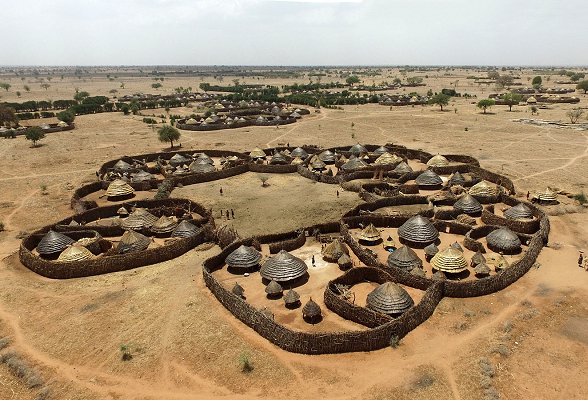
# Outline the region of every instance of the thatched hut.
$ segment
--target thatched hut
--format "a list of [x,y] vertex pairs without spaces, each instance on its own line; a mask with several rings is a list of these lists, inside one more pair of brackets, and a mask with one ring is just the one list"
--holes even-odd
[[301,278],[307,274],[307,270],[308,268],[305,262],[301,258],[296,257],[284,250],[280,250],[275,256],[268,258],[260,269],[261,277],[267,280],[275,280],[278,282],[289,282]]
[[449,247],[444,250],[439,252],[432,258],[431,262],[432,268],[445,273],[450,273],[452,274],[459,273],[467,269],[468,265],[466,260],[465,260],[463,252],[456,249],[452,247]]
[[290,164],[295,165],[300,165],[304,164],[304,160],[302,158],[298,157],[294,157],[291,162]]
[[368,166],[368,164],[361,159],[356,157],[349,160],[339,168],[345,172],[349,172],[359,170]]
[[426,277],[426,272],[421,268],[415,268],[411,270],[410,273],[412,275],[420,277]]
[[337,263],[340,269],[342,270],[346,270],[350,268],[352,268],[353,264],[352,260],[349,255],[344,253],[341,257],[338,258]]
[[249,156],[252,160],[265,159],[267,155],[266,154],[263,150],[258,147],[257,147],[251,151],[249,155]]
[[407,221],[398,228],[398,234],[401,239],[409,243],[421,245],[427,245],[436,241],[439,237],[439,233],[430,220],[420,215],[416,215],[407,220]]
[[309,300],[302,309],[303,319],[308,322],[313,324],[319,322],[322,318],[322,312],[320,306],[310,298]]
[[329,150],[325,150],[318,155],[318,159],[326,164],[333,164],[336,162],[336,158],[334,153]]
[[486,259],[482,253],[478,250],[471,259],[470,264],[471,267],[474,267],[478,265],[486,262]]
[[434,188],[439,187],[444,183],[441,177],[431,170],[427,170],[422,173],[415,179],[415,183],[420,187],[427,188]]
[[118,244],[117,248],[117,252],[121,254],[140,251],[147,249],[151,241],[149,238],[133,230],[127,230],[122,236]]
[[457,185],[462,186],[466,183],[465,179],[462,174],[458,171],[457,171],[453,174],[452,174],[448,180],[448,186],[452,186]]
[[453,208],[461,214],[474,215],[479,215],[482,211],[482,205],[473,196],[469,194],[465,194],[454,203]]
[[249,246],[242,245],[233,251],[225,258],[225,262],[228,266],[234,270],[244,271],[245,272],[257,268],[262,257],[261,253],[254,248]]
[[344,254],[350,254],[345,244],[338,240],[334,240],[326,246],[322,251],[322,255],[324,260],[328,262],[336,262]]
[[381,146],[374,150],[373,154],[377,156],[380,156],[386,153],[389,153],[389,149],[388,148],[384,146]]
[[141,230],[143,229],[150,228],[159,218],[152,214],[144,208],[136,208],[122,223],[121,225],[123,229]]
[[353,145],[349,150],[349,152],[357,157],[363,154],[365,154],[369,152],[367,150],[363,145],[359,144],[355,144],[357,145]]
[[422,268],[422,261],[414,251],[410,248],[406,246],[403,246],[388,255],[387,262],[388,266],[393,267],[399,268],[405,270],[410,271],[414,268]]
[[367,295],[367,307],[377,312],[393,316],[398,316],[410,309],[414,304],[413,300],[406,290],[397,284],[392,282],[384,282]]
[[299,157],[303,160],[304,160],[308,157],[308,153],[302,148],[300,147],[296,147],[291,153],[290,155],[293,157]]
[[74,240],[67,236],[61,233],[49,230],[41,239],[37,245],[36,250],[39,255],[45,258],[51,258],[55,257],[69,246],[73,244]]
[[447,166],[449,165],[449,161],[443,156],[439,154],[437,154],[429,159],[426,164],[430,167],[442,167]]
[[216,168],[212,165],[208,163],[204,162],[200,162],[194,161],[189,165],[189,169],[191,172],[199,174],[212,172],[216,171]]
[[540,192],[537,193],[534,197],[538,202],[548,204],[552,204],[557,203],[557,193],[549,188],[548,186],[544,191]]
[[391,154],[391,153],[386,152],[382,154],[373,162],[377,165],[395,165],[400,163],[404,160],[403,159],[395,154]]
[[155,179],[155,177],[150,173],[146,171],[142,170],[139,171],[131,174],[131,182],[146,182]]
[[121,159],[122,160],[117,161],[113,166],[113,170],[119,172],[125,172],[131,170],[132,168],[131,164],[130,164],[125,161]]
[[511,254],[518,253],[521,248],[521,242],[518,236],[512,231],[506,227],[502,227],[495,230],[488,234],[486,238],[487,244],[490,249],[496,252],[502,252],[506,254]]
[[397,173],[403,174],[413,172],[413,169],[404,161],[402,161],[395,167],[393,171]]
[[533,213],[531,209],[526,205],[522,203],[520,203],[506,210],[503,214],[505,218],[513,220],[522,219],[533,219]]
[[73,245],[67,247],[59,256],[57,260],[59,262],[72,262],[89,260],[95,258],[94,254],[89,250],[85,247],[77,245]]
[[239,296],[237,297],[245,298],[244,294],[245,292],[244,288],[236,282],[231,291],[234,295]]
[[464,250],[463,249],[461,245],[456,241],[454,242],[449,246],[457,250],[462,252],[462,254]]
[[194,236],[200,232],[200,229],[193,224],[183,219],[177,226],[172,233],[171,237],[185,238]]
[[157,235],[167,235],[172,233],[178,224],[176,220],[172,217],[168,217],[163,214],[150,228],[151,232]]
[[195,153],[193,156],[197,162],[202,163],[206,163],[212,165],[214,165],[214,161],[208,155],[204,153]]
[[440,251],[435,243],[431,243],[424,248],[425,258],[428,263],[432,258],[434,256]]
[[124,218],[128,217],[129,213],[127,209],[123,206],[121,206],[117,211],[117,216],[118,214],[119,218]]
[[370,223],[367,227],[362,230],[358,238],[359,238],[360,242],[364,242],[367,244],[372,245],[377,243],[382,240],[380,232],[377,229],[374,225]]
[[283,298],[285,305],[288,308],[295,308],[299,306],[300,306],[300,296],[295,290],[291,289],[287,291]]
[[384,241],[383,246],[385,250],[395,250],[396,248],[396,244],[394,240],[391,236],[388,236],[386,240]]
[[498,185],[489,182],[484,179],[471,187],[468,192],[471,195],[475,197],[489,197],[498,196],[500,193],[500,189]]
[[116,179],[110,183],[106,191],[106,195],[109,200],[120,200],[129,198],[134,195],[134,189],[125,181],[120,179]]
[[283,293],[283,289],[281,285],[277,282],[275,280],[271,280],[265,289],[265,293],[266,293],[268,298],[277,298],[281,297]]
[[485,262],[484,262],[477,264],[474,269],[475,276],[479,278],[486,277],[490,275],[491,270]]
[[286,165],[289,163],[285,156],[281,153],[280,152],[276,152],[271,158],[270,160],[270,164],[273,165]]
[[183,165],[188,164],[192,161],[188,158],[182,155],[183,154],[176,153],[170,158],[169,162],[168,162],[171,166],[176,167]]
[[311,170],[316,171],[322,171],[326,169],[326,164],[318,158],[312,162],[311,165]]

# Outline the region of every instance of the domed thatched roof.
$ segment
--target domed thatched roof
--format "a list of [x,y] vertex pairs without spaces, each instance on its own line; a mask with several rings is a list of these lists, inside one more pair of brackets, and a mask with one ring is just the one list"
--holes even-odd
[[298,157],[294,157],[292,161],[291,162],[292,165],[300,165],[304,164],[304,160],[302,158]]
[[121,225],[123,229],[129,229],[138,230],[151,227],[159,218],[152,214],[144,208],[136,208],[122,223]]
[[236,282],[231,291],[232,293],[242,298],[245,292],[245,291],[243,287],[237,283]]
[[353,171],[364,168],[368,166],[369,165],[362,160],[363,159],[357,158],[352,158],[344,164],[341,167],[342,170],[347,172],[352,171]]
[[271,165],[284,165],[288,164],[288,162],[286,158],[282,153],[278,152],[274,154],[271,159],[270,162]]
[[544,191],[537,193],[535,197],[540,201],[551,202],[557,201],[557,193],[549,188],[546,188]]
[[257,147],[251,151],[249,155],[251,159],[263,159],[267,156],[263,150]]
[[326,164],[322,161],[319,159],[317,159],[311,163],[311,169],[320,171],[326,169]]
[[92,259],[96,256],[86,248],[82,246],[76,245],[72,246],[68,246],[58,257],[57,261],[62,262],[69,262],[82,261]]
[[284,295],[284,301],[286,305],[293,305],[299,302],[300,298],[299,294],[295,291],[291,289]]
[[234,250],[226,257],[225,262],[229,267],[236,269],[249,269],[257,266],[261,260],[262,256],[255,248],[243,245]]
[[189,166],[190,171],[200,174],[201,173],[207,173],[216,171],[216,168],[212,165],[208,163],[204,162],[200,162],[194,161]]
[[303,160],[304,160],[308,157],[308,153],[303,149],[300,147],[296,147],[293,151],[292,149],[291,156],[294,157],[299,157]]
[[420,186],[426,187],[427,186],[437,186],[442,185],[443,181],[441,177],[431,170],[426,170],[426,171],[420,174],[415,180],[416,183]]
[[535,104],[537,103],[537,99],[534,97],[532,96],[528,98],[526,102],[528,103],[526,104]]
[[356,156],[358,156],[361,154],[368,153],[367,149],[362,145],[358,144],[354,145],[349,149],[349,151],[350,153]]
[[134,193],[134,189],[126,182],[120,179],[116,179],[110,183],[106,191],[106,196],[110,198],[117,197],[121,197],[130,195]]
[[489,248],[497,252],[511,253],[518,252],[521,247],[521,242],[518,236],[514,232],[509,229],[505,227],[502,227],[493,231],[487,235],[486,240]]
[[151,242],[149,238],[139,233],[132,230],[127,230],[122,236],[120,242],[118,243],[117,250],[120,254],[132,252],[141,251],[147,249],[150,243]]
[[382,155],[386,153],[389,153],[389,149],[388,148],[384,146],[381,146],[374,150],[373,154],[378,156]]
[[410,272],[410,274],[421,277],[425,277],[426,276],[426,272],[421,268],[413,268]]
[[505,211],[503,215],[505,218],[514,220],[519,219],[528,219],[533,218],[533,214],[531,209],[523,203],[519,203]]
[[191,160],[184,156],[178,153],[176,154],[170,158],[169,163],[171,165],[175,167],[180,166],[178,165],[188,164],[192,161]]
[[131,165],[123,160],[119,160],[113,165],[113,169],[119,171],[126,171],[131,169],[132,167]]
[[64,250],[65,248],[74,243],[74,240],[67,236],[61,233],[50,230],[42,237],[36,248],[37,252],[41,255],[50,255],[58,253]]
[[349,255],[344,253],[341,257],[338,258],[337,263],[340,268],[344,270],[345,269],[351,268],[353,265],[353,263]]
[[322,254],[324,259],[329,262],[335,262],[344,254],[349,254],[346,246],[339,240],[334,240],[329,244],[322,250]]
[[438,253],[439,251],[439,250],[435,243],[431,243],[424,248],[425,255],[432,257]]
[[318,155],[319,160],[325,163],[335,163],[336,159],[335,158],[335,154],[329,150],[325,150]]
[[429,159],[427,162],[427,166],[432,167],[440,167],[447,166],[449,165],[449,161],[443,156],[439,154],[437,154]]
[[302,310],[303,318],[311,320],[314,320],[320,318],[322,313],[321,310],[320,306],[310,298],[310,299],[305,305]]
[[479,264],[487,262],[486,261],[486,259],[480,251],[477,251],[472,258],[470,264],[470,266],[475,266]]
[[401,157],[400,157],[395,154],[391,154],[387,152],[381,155],[376,159],[375,164],[378,165],[394,165],[399,163],[403,161]]
[[396,247],[396,244],[393,238],[389,235],[383,244],[384,249],[392,249]]
[[455,210],[459,211],[460,213],[464,213],[470,215],[479,214],[482,210],[482,206],[473,196],[469,194],[465,194],[459,199],[455,202],[453,206]]
[[129,215],[129,213],[125,207],[123,206],[122,206],[117,210],[117,214],[122,217],[125,217]]
[[468,193],[471,195],[476,196],[488,197],[491,196],[496,196],[500,194],[500,190],[497,185],[491,183],[485,180],[482,180],[476,184],[471,187]]
[[161,216],[150,228],[153,233],[160,234],[165,234],[170,233],[174,231],[178,224],[174,218],[165,216]]
[[207,155],[204,153],[198,153],[193,155],[197,157],[195,157],[195,161],[196,161],[200,163],[207,163],[211,165],[214,165],[214,161]]
[[378,241],[382,238],[381,237],[380,233],[372,223],[370,223],[367,227],[362,230],[359,236],[359,239],[368,242],[374,242]]
[[439,237],[439,233],[433,225],[430,220],[420,215],[416,215],[407,220],[403,225],[398,228],[399,237],[407,241],[415,243],[428,244],[434,242]]
[[456,241],[454,242],[449,246],[451,247],[462,252],[463,254],[463,249],[461,245]]
[[413,172],[413,170],[406,162],[402,161],[395,167],[393,171],[399,173],[403,174]]
[[444,250],[438,253],[432,258],[431,263],[433,268],[446,273],[458,273],[463,271],[467,269],[467,262],[464,257],[463,252],[456,249],[452,247],[449,247]]
[[197,234],[201,230],[193,224],[183,219],[177,226],[172,233],[171,237],[175,237],[184,238],[191,237]]
[[198,123],[198,121],[197,120],[193,118],[189,118],[189,119],[185,121],[185,124],[192,125],[197,125]]
[[490,275],[491,270],[485,262],[483,262],[478,264],[477,264],[475,268],[474,269],[475,275],[481,277]]
[[449,186],[458,185],[463,186],[465,183],[465,179],[459,171],[457,171],[449,178],[448,183]]
[[403,246],[389,254],[387,261],[388,266],[400,268],[409,271],[415,268],[422,268],[422,261],[414,251],[410,248],[406,246]]
[[384,314],[393,315],[404,313],[414,305],[414,302],[406,290],[397,284],[392,282],[384,282],[367,295],[367,307],[373,310]]
[[134,182],[141,182],[148,181],[154,179],[154,176],[150,173],[146,171],[142,170],[134,174],[133,172],[131,175],[131,181]]
[[282,295],[283,291],[283,289],[281,285],[277,282],[275,280],[271,280],[265,289],[265,293],[270,296],[277,296]]
[[260,270],[260,273],[262,277],[268,280],[274,279],[278,282],[284,282],[300,278],[306,274],[308,268],[304,261],[299,258],[292,255],[284,250],[282,250],[274,256],[269,258],[263,265]]

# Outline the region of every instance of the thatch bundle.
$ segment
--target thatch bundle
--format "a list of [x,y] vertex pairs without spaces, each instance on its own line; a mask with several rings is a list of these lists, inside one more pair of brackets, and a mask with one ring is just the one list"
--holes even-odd
[[178,225],[177,221],[172,217],[168,217],[163,214],[150,228],[151,231],[156,234],[171,234]]
[[152,214],[144,208],[136,208],[122,223],[121,225],[123,229],[142,230],[140,229],[150,228],[159,218]]
[[298,293],[292,289],[290,289],[283,297],[285,305],[288,307],[293,307],[300,304],[300,297]]
[[456,171],[455,173],[451,175],[448,181],[448,185],[451,186],[458,185],[462,186],[466,183],[465,179],[459,171]]
[[43,256],[47,256],[56,254],[61,252],[70,245],[74,243],[74,240],[67,236],[61,233],[50,230],[42,237],[36,248],[39,255]]
[[344,244],[339,240],[334,240],[326,246],[322,251],[323,259],[329,262],[336,262],[344,254],[349,254],[349,252],[345,244]]
[[253,159],[265,159],[267,155],[266,155],[264,151],[258,147],[257,147],[251,151],[249,155],[250,158]]
[[397,173],[403,174],[413,172],[413,170],[406,162],[402,161],[395,167],[393,171]]
[[367,242],[373,243],[377,242],[381,240],[381,236],[380,233],[375,226],[371,223],[368,226],[362,230],[359,236],[359,240]]
[[431,264],[434,269],[447,273],[459,273],[467,269],[467,262],[464,257],[463,252],[453,247],[449,247],[442,251],[441,251],[434,256],[431,261]]
[[484,262],[477,264],[474,269],[474,272],[477,277],[484,277],[490,275],[491,270],[485,262]]
[[437,154],[429,159],[427,162],[427,166],[432,167],[442,167],[447,166],[449,165],[449,161],[443,156],[439,154]]
[[282,295],[283,293],[283,289],[281,285],[277,282],[275,280],[271,280],[265,289],[265,293],[270,297],[278,297]]
[[199,233],[200,229],[191,223],[183,219],[177,226],[172,233],[172,237],[186,238],[194,236]]
[[57,261],[62,262],[68,262],[83,261],[92,259],[96,256],[85,247],[77,245],[73,245],[67,247],[59,256]]
[[367,307],[377,312],[389,315],[396,315],[404,313],[414,305],[414,302],[406,290],[397,284],[392,282],[384,282],[367,295]]
[[531,209],[523,203],[520,203],[510,208],[503,213],[505,218],[514,220],[519,219],[528,219],[533,218],[533,213]]
[[384,146],[381,146],[374,150],[373,154],[377,156],[384,155],[382,154],[389,153],[389,149],[388,148]]
[[308,268],[305,262],[299,258],[292,255],[284,250],[282,250],[274,256],[269,258],[263,265],[260,270],[260,273],[262,277],[268,280],[274,279],[278,282],[285,282],[297,279],[305,275]]
[[235,269],[244,270],[251,269],[257,267],[262,257],[261,253],[256,250],[255,248],[243,245],[241,245],[226,257],[225,262],[229,267]]
[[418,185],[422,187],[434,187],[442,185],[443,181],[441,177],[431,170],[427,170],[421,174],[414,180]]
[[476,196],[487,197],[496,196],[500,194],[500,190],[498,186],[489,182],[484,179],[471,187],[468,192],[471,195]]
[[329,150],[325,150],[318,155],[319,160],[327,164],[332,164],[336,162],[335,154]]
[[459,212],[464,214],[473,215],[479,214],[482,210],[482,206],[473,196],[469,194],[465,194],[459,199],[454,203],[453,208]]
[[342,170],[347,172],[352,171],[358,170],[364,168],[368,166],[369,165],[362,160],[362,159],[356,157],[351,159],[344,164],[340,167]]
[[403,159],[395,154],[391,154],[387,152],[385,152],[376,159],[375,164],[378,165],[393,165],[398,164],[403,161]]
[[420,215],[415,215],[398,228],[398,234],[400,238],[412,243],[427,244],[435,242],[439,238],[439,233],[430,220]]
[[133,230],[127,230],[122,236],[118,244],[117,248],[117,252],[121,254],[140,251],[147,249],[151,242],[149,238]]
[[302,310],[303,318],[308,321],[313,323],[319,320],[322,316],[322,312],[320,306],[310,298],[308,302],[305,305]]
[[349,149],[349,152],[353,155],[358,156],[362,154],[368,153],[367,149],[362,145],[358,144],[354,145]]
[[243,287],[236,282],[231,291],[234,294],[240,297],[244,298],[244,295],[245,291]]
[[308,157],[308,153],[303,149],[300,147],[296,147],[293,151],[292,149],[291,156],[294,157],[299,157],[303,160],[304,160]]
[[406,246],[403,246],[388,255],[387,262],[388,266],[402,269],[410,271],[414,268],[422,268],[422,261],[414,251],[410,248]]
[[499,252],[503,252],[507,254],[515,253],[519,251],[521,247],[521,242],[518,236],[514,232],[509,229],[505,227],[502,227],[493,231],[487,235],[486,240],[489,248],[494,251]]
[[134,193],[134,189],[126,182],[120,179],[116,179],[110,183],[106,191],[106,196],[109,198],[124,197],[132,195]]

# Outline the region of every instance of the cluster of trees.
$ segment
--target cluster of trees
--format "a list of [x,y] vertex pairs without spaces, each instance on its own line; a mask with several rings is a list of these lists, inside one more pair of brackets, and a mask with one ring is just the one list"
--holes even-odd
[[585,74],[581,72],[577,72],[564,70],[559,70],[559,75],[565,76],[569,77],[572,82],[577,82],[585,78]]
[[341,88],[347,87],[349,85],[338,82],[330,82],[328,83],[315,83],[301,84],[295,83],[292,85],[286,85],[282,86],[283,92],[288,92],[309,91],[317,91],[322,89],[326,89]]
[[[210,91],[227,92],[236,93],[242,93],[248,90],[262,90],[264,85],[252,85],[238,84],[238,80],[235,85],[231,86],[227,85],[223,86],[224,85],[211,85],[210,83],[204,82],[199,84],[199,88],[205,92]],[[268,88],[273,88],[272,86],[268,86]]]

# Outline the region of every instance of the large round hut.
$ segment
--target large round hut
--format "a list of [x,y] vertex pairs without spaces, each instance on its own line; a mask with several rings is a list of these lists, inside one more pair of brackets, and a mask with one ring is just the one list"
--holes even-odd
[[454,203],[453,208],[460,214],[475,215],[479,215],[482,211],[482,206],[473,196],[469,194],[465,194]]
[[416,215],[407,220],[407,221],[398,228],[398,234],[401,239],[409,244],[422,245],[427,245],[436,241],[439,237],[439,233],[430,220],[420,215]]
[[431,264],[433,268],[444,273],[452,273],[450,274],[460,273],[466,270],[468,266],[467,262],[462,251],[452,247],[449,247],[444,250],[436,254],[431,260]]
[[197,227],[193,224],[183,219],[177,226],[172,233],[172,237],[182,238],[186,238],[194,236],[200,232],[200,228]]
[[514,232],[509,229],[505,227],[502,227],[493,231],[487,235],[486,240],[489,248],[496,252],[502,252],[505,254],[511,254],[518,253],[521,248],[521,242],[518,236]]
[[307,274],[308,267],[304,261],[297,257],[296,257],[284,250],[280,250],[280,252],[273,256],[267,259],[261,268],[260,271],[262,278],[271,281],[272,279],[278,282],[289,282],[301,278]]
[[152,214],[144,208],[136,208],[121,224],[122,228],[126,230],[132,229],[133,230],[140,230],[150,228],[158,219],[158,217]]
[[257,268],[262,257],[261,253],[254,248],[249,246],[242,245],[233,251],[226,257],[225,262],[228,266],[230,268],[236,271],[241,271],[246,272]]
[[41,239],[37,245],[36,248],[37,253],[42,257],[47,258],[54,258],[58,256],[61,252],[74,243],[74,240],[67,236],[61,233],[49,230]]
[[141,251],[147,249],[151,241],[149,238],[133,230],[127,230],[122,236],[118,244],[117,248],[117,252],[121,254]]
[[522,219],[533,219],[533,213],[531,209],[526,205],[522,203],[520,203],[506,210],[503,214],[505,218],[513,220]]
[[326,246],[322,251],[323,259],[328,262],[337,262],[340,257],[344,254],[349,254],[349,252],[345,244],[344,244],[339,240],[334,240]]
[[402,269],[410,271],[414,268],[422,268],[422,261],[414,251],[410,248],[406,246],[402,246],[393,252],[388,255],[387,262],[388,266]]
[[437,154],[429,159],[427,162],[427,166],[432,167],[441,167],[448,166],[449,162],[446,157],[443,156],[439,154]]
[[120,179],[116,179],[110,183],[105,193],[108,199],[115,201],[122,200],[130,198],[134,196],[134,189],[126,182]]
[[405,312],[414,305],[414,301],[405,289],[393,282],[384,282],[367,295],[367,307],[377,312],[393,316],[397,316]]
[[422,173],[415,179],[415,183],[420,187],[427,189],[431,189],[440,187],[444,183],[441,177],[431,170],[427,170]]
[[67,247],[59,256],[57,260],[59,262],[72,262],[89,260],[95,258],[94,254],[89,250],[85,247],[78,245],[73,245]]
[[371,245],[376,244],[382,240],[380,233],[374,225],[370,223],[366,228],[362,230],[358,237],[360,241],[366,244]]
[[364,146],[360,144],[355,144],[357,145],[353,145],[349,150],[349,152],[357,157],[361,156],[360,155],[368,153],[368,151]]

